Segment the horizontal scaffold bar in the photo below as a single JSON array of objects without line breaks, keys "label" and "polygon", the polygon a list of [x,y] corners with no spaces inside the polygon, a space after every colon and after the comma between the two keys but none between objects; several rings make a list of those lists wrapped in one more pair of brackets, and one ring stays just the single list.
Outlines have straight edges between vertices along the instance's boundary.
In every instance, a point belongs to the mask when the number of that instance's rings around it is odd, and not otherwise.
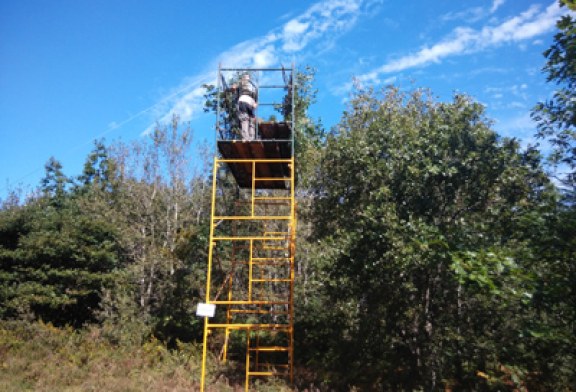
[{"label": "horizontal scaffold bar", "polygon": [[252,179],[255,181],[290,181],[293,179],[290,177],[256,177]]},{"label": "horizontal scaffold bar", "polygon": [[292,159],[264,159],[266,158],[259,159],[255,159],[243,158],[245,159],[237,158],[231,159],[225,158],[227,159],[216,159],[217,164],[218,163],[220,162],[225,163],[292,163]]},{"label": "horizontal scaffold bar", "polygon": [[257,87],[261,89],[266,88],[284,88],[287,86],[285,85],[260,85]]},{"label": "horizontal scaffold bar", "polygon": [[[258,196],[254,196],[254,200],[261,200],[263,201],[258,201],[257,206],[267,206],[269,205],[274,206],[290,206],[290,202],[292,198],[290,196],[284,197],[278,197]],[[239,205],[252,205],[252,200],[246,200],[244,201],[237,201],[236,204]],[[269,200],[271,201],[264,201]]]},{"label": "horizontal scaffold bar", "polygon": [[[265,143],[276,143],[280,142],[285,143],[292,143],[292,139],[276,139],[269,138],[265,139],[255,139],[250,142]],[[241,139],[217,139],[217,142],[223,142],[242,143],[247,143]],[[245,158],[251,161],[255,159]],[[263,158],[261,159],[266,161],[269,159]],[[223,128],[220,129],[224,130]],[[222,160],[221,158],[220,161]]]},{"label": "horizontal scaffold bar", "polygon": [[[284,237],[279,237],[275,238],[271,237],[265,237],[245,236],[220,236],[212,238],[215,241],[247,241],[251,240],[262,241],[269,241],[273,240],[280,241],[288,241],[288,239]],[[275,248],[263,246],[263,247],[258,249],[265,249],[269,250],[273,249],[278,250],[287,249],[289,248]]]},{"label": "horizontal scaffold bar", "polygon": [[288,301],[277,301],[255,300],[250,301],[248,300],[215,300],[207,302],[207,304],[222,305],[288,305],[291,303]]},{"label": "horizontal scaffold bar", "polygon": [[291,313],[287,312],[284,312],[274,311],[259,309],[231,309],[230,311],[231,313],[242,314],[263,314],[284,315],[288,315]]},{"label": "horizontal scaffold bar", "polygon": [[[243,250],[248,249],[251,247],[248,245],[240,245],[234,244],[236,250]],[[271,250],[271,248],[269,247],[259,246],[258,244],[254,244],[254,249],[257,250]],[[244,239],[240,239],[237,241],[249,241],[245,239]],[[283,248],[281,249],[289,250],[289,248]],[[288,241],[288,239],[285,240]],[[232,240],[227,240],[230,241]]]},{"label": "horizontal scaffold bar", "polygon": [[289,220],[295,218],[292,216],[279,216],[281,215],[276,216],[272,215],[273,216],[267,215],[240,215],[236,216],[215,216],[211,219],[218,221],[219,220]]},{"label": "horizontal scaffold bar", "polygon": [[277,346],[268,346],[266,347],[254,347],[249,349],[250,351],[267,352],[285,352],[291,350],[287,347]]},{"label": "horizontal scaffold bar", "polygon": [[288,72],[292,70],[292,68],[220,68],[220,71],[272,71],[281,71]]},{"label": "horizontal scaffold bar", "polygon": [[260,266],[290,266],[292,259],[293,258],[288,257],[286,258],[282,258],[286,260],[282,261],[278,260],[272,261],[254,261],[254,258],[252,262],[248,261],[231,261],[234,263],[244,265],[249,265],[251,262],[253,265]]},{"label": "horizontal scaffold bar", "polygon": [[294,280],[290,279],[253,279],[250,281],[260,283],[265,282],[291,282]]},{"label": "horizontal scaffold bar", "polygon": [[288,324],[252,324],[248,323],[238,324],[225,324],[227,323],[209,324],[208,322],[207,327],[210,328],[215,328],[238,329],[281,329],[291,331],[292,327]]},{"label": "horizontal scaffold bar", "polygon": [[268,371],[253,371],[251,372],[247,372],[248,376],[258,376],[265,377],[280,376],[284,376],[288,374],[286,372]]}]

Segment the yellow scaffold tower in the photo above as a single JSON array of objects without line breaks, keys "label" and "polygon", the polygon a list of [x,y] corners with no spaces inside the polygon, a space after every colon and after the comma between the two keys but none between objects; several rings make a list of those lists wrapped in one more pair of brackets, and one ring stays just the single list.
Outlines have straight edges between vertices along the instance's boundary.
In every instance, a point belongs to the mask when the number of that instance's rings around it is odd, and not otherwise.
[{"label": "yellow scaffold tower", "polygon": [[[217,88],[213,102],[216,113],[216,137],[219,154],[214,160],[212,183],[212,202],[205,302],[198,305],[197,314],[204,319],[203,351],[201,373],[201,391],[205,391],[207,380],[207,355],[215,355],[223,364],[232,359],[237,369],[231,370],[245,375],[245,390],[249,391],[252,380],[257,377],[284,377],[292,383],[294,354],[294,268],[296,225],[294,139],[295,114],[294,109],[295,74],[293,64],[291,68],[244,69],[219,67]],[[242,106],[243,102],[257,109],[254,113]]]}]

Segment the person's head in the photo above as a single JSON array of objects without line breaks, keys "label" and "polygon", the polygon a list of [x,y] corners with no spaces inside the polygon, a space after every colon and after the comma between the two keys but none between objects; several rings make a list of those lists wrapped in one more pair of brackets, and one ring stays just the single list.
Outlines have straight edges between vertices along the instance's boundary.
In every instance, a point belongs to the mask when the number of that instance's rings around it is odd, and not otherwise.
[{"label": "person's head", "polygon": [[247,73],[242,76],[242,80],[250,80],[250,75]]}]

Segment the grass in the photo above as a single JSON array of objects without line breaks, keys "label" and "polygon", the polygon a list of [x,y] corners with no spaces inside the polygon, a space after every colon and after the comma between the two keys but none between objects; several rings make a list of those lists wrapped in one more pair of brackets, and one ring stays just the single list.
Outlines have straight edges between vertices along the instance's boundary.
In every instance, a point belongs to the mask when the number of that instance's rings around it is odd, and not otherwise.
[{"label": "grass", "polygon": [[[123,391],[199,391],[201,349],[200,345],[179,343],[177,350],[168,350],[163,343],[153,338],[140,346],[125,346],[112,344],[102,336],[101,331],[96,327],[91,327],[81,331],[76,331],[70,328],[61,329],[41,322],[32,323],[0,321],[0,390],[8,392],[33,391]],[[214,364],[209,362],[208,373],[212,382],[207,387],[207,392],[222,392],[243,390],[243,386],[227,377],[225,372],[217,372]],[[283,383],[274,380],[270,382],[256,382],[251,390],[255,391],[284,392],[291,390]]]}]

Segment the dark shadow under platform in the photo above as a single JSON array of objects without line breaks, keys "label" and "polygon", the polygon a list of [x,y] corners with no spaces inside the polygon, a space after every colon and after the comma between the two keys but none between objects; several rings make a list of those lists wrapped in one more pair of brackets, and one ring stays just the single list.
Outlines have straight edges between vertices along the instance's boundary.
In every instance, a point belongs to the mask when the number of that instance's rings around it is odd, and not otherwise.
[{"label": "dark shadow under platform", "polygon": [[[252,141],[232,140],[218,140],[217,145],[221,155],[225,159],[290,159],[292,154],[291,128],[285,123],[267,122],[261,122],[258,127],[261,139]],[[290,178],[290,168],[288,163],[280,162],[257,162],[256,167],[256,178],[276,178],[280,180],[256,180],[255,189],[287,189],[291,185],[284,178]],[[229,167],[240,188],[252,188],[252,171],[253,167],[251,162],[227,162]]]}]

